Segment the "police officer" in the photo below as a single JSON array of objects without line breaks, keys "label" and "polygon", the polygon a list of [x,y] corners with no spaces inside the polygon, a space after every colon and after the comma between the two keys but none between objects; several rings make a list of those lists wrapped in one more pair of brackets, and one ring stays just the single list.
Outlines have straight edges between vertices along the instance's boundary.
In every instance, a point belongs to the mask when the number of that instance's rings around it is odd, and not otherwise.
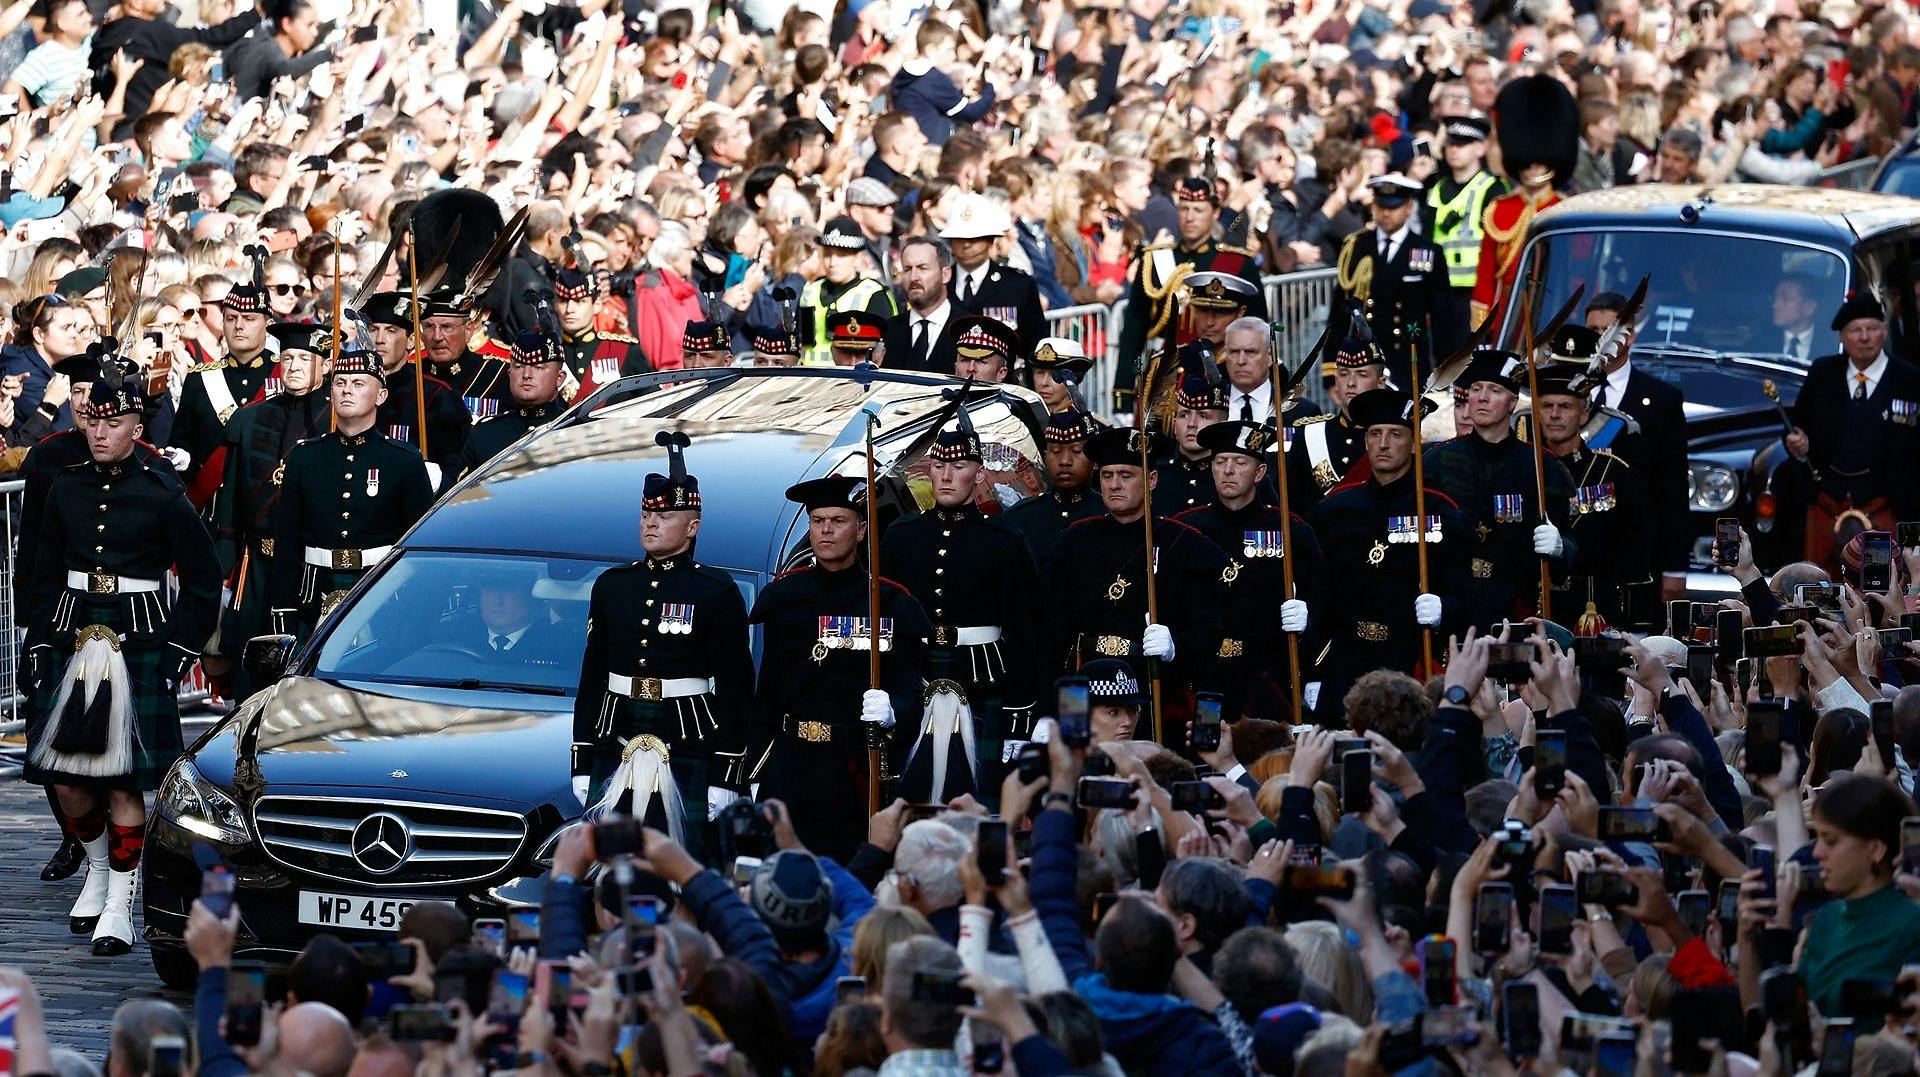
[{"label": "police officer", "polygon": [[1252,288],[1245,313],[1263,320],[1268,316],[1264,295],[1260,289],[1258,255],[1244,247],[1227,245],[1214,237],[1219,220],[1219,205],[1213,184],[1200,176],[1183,177],[1172,192],[1178,218],[1178,241],[1148,244],[1138,255],[1139,268],[1129,292],[1120,338],[1120,364],[1115,373],[1115,411],[1131,412],[1138,357],[1145,353],[1147,340],[1172,331],[1173,301],[1184,296],[1187,277],[1193,272],[1212,271],[1236,275]]},{"label": "police officer", "polygon": [[333,334],[325,327],[285,322],[272,330],[280,345],[281,393],[242,408],[226,426],[224,473],[214,505],[214,537],[223,577],[232,581],[230,601],[222,611],[219,629],[203,661],[208,675],[224,680],[230,699],[245,700],[252,687],[244,670],[234,668],[233,658],[240,653],[248,639],[270,631],[268,582],[273,559],[272,514],[284,475],[284,463],[298,442],[327,433],[330,419],[324,369]]},{"label": "police officer", "polygon": [[931,685],[925,723],[903,775],[902,795],[915,802],[945,802],[967,792],[989,803],[997,803],[1002,744],[1009,736],[1024,737],[1031,731],[1038,692],[1037,649],[1039,635],[1031,607],[1041,585],[1035,559],[1020,533],[1002,520],[982,514],[976,499],[988,496],[982,442],[962,406],[953,426],[940,432],[926,454],[934,508],[894,523],[883,536],[880,561],[886,573],[907,589],[929,615],[932,625],[926,671]]},{"label": "police officer", "polygon": [[[1215,654],[1228,722],[1242,715],[1283,716],[1286,709],[1278,701],[1289,698],[1290,668],[1285,634],[1305,634],[1311,609],[1318,609],[1325,579],[1318,542],[1302,518],[1283,519],[1278,509],[1263,503],[1259,493],[1266,479],[1276,440],[1271,426],[1230,420],[1206,427],[1199,434],[1199,442],[1210,454],[1214,502],[1176,515],[1174,520],[1197,529],[1225,553],[1228,563],[1222,574],[1221,640]],[[1293,595],[1285,593],[1281,559],[1292,556]]]},{"label": "police officer", "polygon": [[412,348],[412,299],[404,292],[381,292],[372,295],[359,311],[370,327],[370,338],[379,356],[388,396],[378,409],[376,424],[391,439],[420,446],[424,440],[419,428],[418,385],[425,385],[426,430],[424,438],[426,459],[444,471],[456,464],[472,429],[472,420],[461,397],[445,382],[429,375],[422,381]]},{"label": "police officer", "polygon": [[1426,450],[1426,479],[1458,505],[1475,529],[1470,571],[1477,581],[1478,607],[1472,622],[1485,628],[1503,619],[1521,619],[1534,614],[1538,608],[1541,558],[1547,558],[1556,575],[1562,575],[1579,554],[1567,527],[1573,487],[1566,469],[1558,460],[1547,458],[1545,514],[1538,503],[1534,455],[1529,445],[1514,436],[1512,420],[1526,361],[1511,353],[1485,347],[1476,351],[1459,379],[1468,389],[1468,412],[1474,431]]},{"label": "police officer", "polygon": [[1024,537],[1037,558],[1049,550],[1067,528],[1077,522],[1106,512],[1097,491],[1091,488],[1093,466],[1085,452],[1086,441],[1102,427],[1091,415],[1078,410],[1051,413],[1043,437],[1043,456],[1048,472],[1049,490],[1020,503],[1004,514],[1004,520]]},{"label": "police officer", "polygon": [[[1534,422],[1547,450],[1569,471],[1574,486],[1569,526],[1581,557],[1554,586],[1554,609],[1565,623],[1595,615],[1614,628],[1646,628],[1658,601],[1651,566],[1651,530],[1647,525],[1650,502],[1643,482],[1622,459],[1603,449],[1588,446],[1585,437],[1591,415],[1584,365],[1557,361],[1539,368]],[[1574,343],[1557,342],[1556,352],[1579,351],[1579,335],[1592,333],[1581,326],[1567,326],[1561,335]],[[1628,615],[1631,610],[1644,611],[1638,623]],[[1637,592],[1636,602],[1628,602],[1629,590]]]},{"label": "police officer", "polygon": [[831,365],[849,367],[862,362],[882,362],[885,353],[877,351],[884,341],[885,321],[877,316],[862,310],[847,310],[834,313],[826,319],[827,338],[829,343],[828,354]]},{"label": "police officer", "polygon": [[[175,693],[177,685],[216,628],[221,582],[212,540],[167,465],[135,451],[144,401],[139,373],[120,357],[104,357],[110,366],[85,403],[85,436],[90,458],[61,470],[48,489],[25,585],[36,622],[28,627],[27,680],[33,691],[23,777],[55,791],[64,830],[83,846],[89,874],[70,913],[70,931],[92,935],[92,952],[100,957],[125,954],[133,947],[133,904],[144,833],[145,793],[153,791],[183,750]],[[179,590],[170,598],[168,569],[178,572]]]},{"label": "police officer", "polygon": [[1033,388],[1041,397],[1049,413],[1059,413],[1078,409],[1074,395],[1093,364],[1078,341],[1062,337],[1045,337],[1040,340],[1028,362]]},{"label": "police officer", "polygon": [[[1149,677],[1161,676],[1173,694],[1210,685],[1220,637],[1218,621],[1226,559],[1218,547],[1191,526],[1164,517],[1153,520],[1154,553],[1150,561],[1141,517],[1149,510],[1155,475],[1141,466],[1143,445],[1149,458],[1172,451],[1163,434],[1127,428],[1108,428],[1088,438],[1086,450],[1096,469],[1105,514],[1072,524],[1043,560],[1051,622],[1047,660],[1066,672],[1097,657],[1128,658],[1136,667],[1151,658]],[[1146,583],[1149,570],[1154,574],[1159,620],[1150,621]],[[1177,727],[1164,722],[1159,731],[1169,744],[1177,737]]]},{"label": "police officer", "polygon": [[[226,356],[189,367],[170,438],[171,445],[189,455],[185,478],[196,504],[207,504],[221,472],[219,462],[212,459],[221,444],[225,423],[243,406],[262,397],[274,364],[269,352],[267,291],[257,268],[255,280],[236,284],[222,301],[222,334],[227,347]],[[214,468],[203,481],[199,476],[206,467]]]},{"label": "police officer", "polygon": [[553,285],[555,308],[560,324],[567,368],[578,384],[573,395],[590,393],[599,386],[629,375],[648,372],[653,369],[639,343],[631,337],[615,333],[604,333],[595,328],[600,302],[598,277],[574,267],[563,267],[557,271]]},{"label": "police officer", "polygon": [[[1175,416],[1173,426],[1174,452],[1157,467],[1152,502],[1156,515],[1171,515],[1208,504],[1213,498],[1211,453],[1198,439],[1203,430],[1226,419],[1228,391],[1215,366],[1212,379],[1204,373],[1188,373],[1180,381],[1175,394]],[[1206,366],[1212,366],[1210,354],[1200,362]]]},{"label": "police officer", "polygon": [[444,284],[420,298],[422,342],[426,358],[426,374],[451,386],[475,423],[497,414],[502,402],[508,398],[506,373],[510,349],[486,334],[487,312],[460,290]]},{"label": "police officer", "polygon": [[760,367],[789,367],[798,364],[800,353],[798,342],[792,330],[782,326],[755,326],[748,329],[752,354],[752,365]]},{"label": "police officer", "polygon": [[768,584],[755,602],[749,621],[763,626],[762,659],[756,699],[751,778],[762,783],[759,796],[786,802],[801,844],[818,854],[844,859],[865,838],[869,734],[881,745],[882,782],[893,772],[896,722],[916,731],[920,724],[924,643],[933,633],[920,603],[898,584],[880,579],[882,690],[869,687],[869,573],[858,557],[865,535],[866,482],[846,476],[828,476],[794,485],[785,495],[805,508],[814,565],[783,573]]},{"label": "police officer", "polygon": [[1360,314],[1381,330],[1380,344],[1394,385],[1411,385],[1412,364],[1418,361],[1423,378],[1437,356],[1451,354],[1465,338],[1468,330],[1450,295],[1448,268],[1439,248],[1419,234],[1412,221],[1414,202],[1424,191],[1418,183],[1394,172],[1369,181],[1373,197],[1373,223],[1347,236],[1338,259],[1336,282],[1339,292],[1332,339],[1357,336],[1344,319]]},{"label": "police officer", "polygon": [[1476,281],[1486,207],[1507,192],[1506,181],[1484,167],[1490,124],[1483,117],[1463,116],[1444,120],[1442,158],[1446,167],[1437,171],[1426,187],[1424,201],[1427,236],[1441,251],[1446,263],[1449,298],[1459,325],[1470,324],[1472,292]]},{"label": "police officer", "polygon": [[1368,476],[1337,488],[1315,507],[1308,518],[1324,556],[1324,576],[1336,583],[1338,598],[1312,610],[1326,645],[1309,704],[1326,722],[1343,716],[1346,691],[1360,675],[1378,668],[1414,673],[1422,657],[1421,630],[1434,630],[1437,654],[1443,657],[1446,634],[1465,630],[1474,615],[1474,585],[1468,567],[1473,539],[1470,523],[1449,498],[1436,489],[1425,490],[1428,591],[1419,588],[1417,507],[1412,464],[1418,441],[1415,402],[1397,390],[1379,388],[1356,395],[1347,405],[1354,422],[1365,432]]},{"label": "police officer", "polygon": [[816,241],[824,258],[824,275],[807,283],[800,295],[798,332],[803,346],[801,365],[820,366],[836,364],[830,337],[829,319],[834,315],[857,311],[873,316],[882,327],[897,313],[894,297],[884,281],[859,274],[867,240],[856,221],[844,216],[831,219]]},{"label": "police officer", "polygon": [[682,348],[685,369],[704,369],[734,366],[731,335],[725,324],[704,320],[695,320],[685,323]]},{"label": "police officer", "polygon": [[566,409],[559,395],[565,372],[560,341],[555,336],[537,331],[523,331],[515,337],[509,375],[510,404],[501,413],[472,427],[471,433],[447,485],[484,464],[534,428],[549,423]]},{"label": "police officer", "polygon": [[268,586],[275,631],[306,637],[363,574],[388,554],[392,545],[428,509],[433,497],[432,481],[417,448],[388,438],[376,425],[377,407],[385,394],[382,368],[375,354],[357,349],[341,351],[332,371],[330,390],[334,429],[330,433],[297,443],[288,457],[273,518],[274,555]]},{"label": "police officer", "polygon": [[951,245],[954,263],[949,292],[956,314],[986,316],[997,320],[1018,335],[1017,358],[1027,359],[1047,332],[1047,321],[1038,286],[1029,274],[992,258],[994,245],[1013,229],[1008,211],[981,194],[964,194],[955,200],[940,237]]},{"label": "police officer", "polygon": [[1226,328],[1244,315],[1258,289],[1242,277],[1232,273],[1202,270],[1187,277],[1189,325],[1193,340],[1209,342],[1217,352],[1224,349]]},{"label": "police officer", "polygon": [[[697,562],[693,553],[703,514],[698,479],[686,471],[683,454],[687,435],[664,431],[656,436],[669,452],[669,474],[648,474],[643,491],[640,536],[644,559],[606,570],[594,583],[574,714],[573,779],[575,792],[584,805],[599,802],[628,745],[644,735],[664,745],[682,809],[681,818],[664,821],[698,857],[710,800],[734,798],[716,786],[745,790],[742,762],[755,681],[746,608],[738,589],[726,572]],[[634,788],[634,815],[644,816],[646,788]]]},{"label": "police officer", "polygon": [[1347,478],[1348,473],[1366,458],[1363,429],[1349,416],[1350,401],[1365,392],[1385,385],[1384,356],[1373,342],[1350,338],[1341,341],[1332,359],[1322,365],[1334,413],[1308,416],[1295,420],[1287,454],[1290,502],[1306,511]]}]

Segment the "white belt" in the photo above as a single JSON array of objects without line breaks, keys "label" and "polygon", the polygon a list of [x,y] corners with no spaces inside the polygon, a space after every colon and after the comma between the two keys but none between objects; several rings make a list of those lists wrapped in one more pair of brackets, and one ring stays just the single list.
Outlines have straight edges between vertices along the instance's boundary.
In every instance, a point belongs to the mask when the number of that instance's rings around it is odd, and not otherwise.
[{"label": "white belt", "polygon": [[612,694],[642,700],[656,700],[697,696],[711,693],[714,689],[713,679],[691,677],[666,679],[646,677],[633,677],[609,672],[607,679],[607,690]]},{"label": "white belt", "polygon": [[1002,637],[1002,629],[998,626],[983,626],[950,628],[935,626],[932,643],[937,646],[952,647],[978,646],[998,642]]},{"label": "white belt", "polygon": [[119,576],[102,572],[84,572],[69,570],[66,577],[68,588],[92,594],[149,593],[159,591],[162,581]]},{"label": "white belt", "polygon": [[391,545],[355,550],[333,550],[315,547],[304,547],[304,561],[306,565],[327,569],[346,571],[357,571],[378,563],[393,549]]}]

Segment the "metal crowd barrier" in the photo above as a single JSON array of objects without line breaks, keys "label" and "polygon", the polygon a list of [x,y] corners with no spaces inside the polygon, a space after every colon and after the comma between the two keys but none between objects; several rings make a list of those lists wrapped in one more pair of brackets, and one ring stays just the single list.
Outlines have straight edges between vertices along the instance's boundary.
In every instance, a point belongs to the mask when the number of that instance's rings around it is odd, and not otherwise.
[{"label": "metal crowd barrier", "polygon": [[1812,186],[1852,190],[1866,190],[1871,182],[1880,161],[1880,157],[1867,157],[1838,164],[1820,172],[1813,182]]},{"label": "metal crowd barrier", "polygon": [[[1290,369],[1297,369],[1306,351],[1317,342],[1327,323],[1335,291],[1335,271],[1331,266],[1262,278],[1270,318],[1280,325],[1278,344],[1280,357]],[[1103,420],[1112,421],[1114,375],[1120,364],[1119,339],[1128,304],[1124,298],[1111,307],[1101,304],[1079,305],[1048,311],[1049,334],[1079,341],[1094,365],[1082,388],[1090,409]],[[1330,405],[1318,376],[1311,374],[1305,380],[1306,396],[1324,408]]]}]

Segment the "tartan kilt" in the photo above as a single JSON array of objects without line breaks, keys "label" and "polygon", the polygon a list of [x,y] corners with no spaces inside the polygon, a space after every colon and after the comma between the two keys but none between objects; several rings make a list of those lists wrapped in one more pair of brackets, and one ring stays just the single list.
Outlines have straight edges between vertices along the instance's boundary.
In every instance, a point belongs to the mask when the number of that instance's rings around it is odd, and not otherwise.
[{"label": "tartan kilt", "polygon": [[247,560],[247,570],[238,592],[238,604],[230,604],[222,608],[219,637],[223,654],[237,661],[243,652],[247,639],[271,633],[269,581],[270,559],[261,553],[257,539],[250,538],[253,549]]},{"label": "tartan kilt", "polygon": [[[139,596],[105,600],[68,591],[76,600],[69,614],[63,613],[49,639],[63,654],[60,666],[31,692],[27,724],[28,757],[21,776],[30,783],[106,787],[143,792],[156,790],[169,767],[184,754],[176,694],[165,685],[177,661],[175,650],[164,643],[165,621],[153,627],[159,630],[127,635],[134,621],[131,605]],[[136,736],[132,774],[108,778],[71,775],[42,768],[31,762],[32,748],[48,726],[49,712],[73,652],[73,641],[80,629],[98,623],[123,634],[122,654],[131,680],[130,693]]]}]

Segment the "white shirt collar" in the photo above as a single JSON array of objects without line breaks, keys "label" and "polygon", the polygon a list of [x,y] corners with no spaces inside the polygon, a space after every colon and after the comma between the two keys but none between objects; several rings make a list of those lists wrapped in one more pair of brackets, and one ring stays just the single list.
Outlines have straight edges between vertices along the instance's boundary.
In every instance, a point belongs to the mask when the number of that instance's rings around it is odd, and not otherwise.
[{"label": "white shirt collar", "polygon": [[1612,407],[1620,407],[1632,369],[1631,360],[1627,360],[1616,370],[1608,374],[1605,383],[1605,402]]},{"label": "white shirt collar", "polygon": [[932,311],[923,315],[917,311],[912,313],[912,325],[924,318],[929,324],[928,328],[930,335],[936,336],[943,330],[945,325],[951,318],[953,307],[952,299],[943,298],[939,306]]},{"label": "white shirt collar", "polygon": [[[531,622],[514,631],[504,634],[508,642],[503,650],[510,651],[516,647],[522,638],[530,630]],[[487,641],[489,648],[493,647],[495,637],[503,634],[487,629]]]},{"label": "white shirt collar", "polygon": [[982,263],[977,269],[970,272],[962,271],[961,275],[971,280],[972,284],[972,289],[976,294],[984,284],[993,264],[990,259]]},{"label": "white shirt collar", "polygon": [[1852,395],[1857,373],[1864,373],[1867,379],[1866,396],[1872,396],[1877,389],[1878,383],[1882,379],[1889,364],[1889,357],[1883,349],[1871,364],[1862,371],[1852,365],[1851,360],[1847,365],[1847,375],[1846,390],[1849,397]]},{"label": "white shirt collar", "polygon": [[1376,248],[1382,251],[1391,248],[1397,251],[1405,243],[1412,226],[1411,214],[1407,221],[1396,231],[1392,233],[1385,233],[1376,226],[1376,241],[1378,245],[1381,236],[1385,236],[1385,244]]}]

